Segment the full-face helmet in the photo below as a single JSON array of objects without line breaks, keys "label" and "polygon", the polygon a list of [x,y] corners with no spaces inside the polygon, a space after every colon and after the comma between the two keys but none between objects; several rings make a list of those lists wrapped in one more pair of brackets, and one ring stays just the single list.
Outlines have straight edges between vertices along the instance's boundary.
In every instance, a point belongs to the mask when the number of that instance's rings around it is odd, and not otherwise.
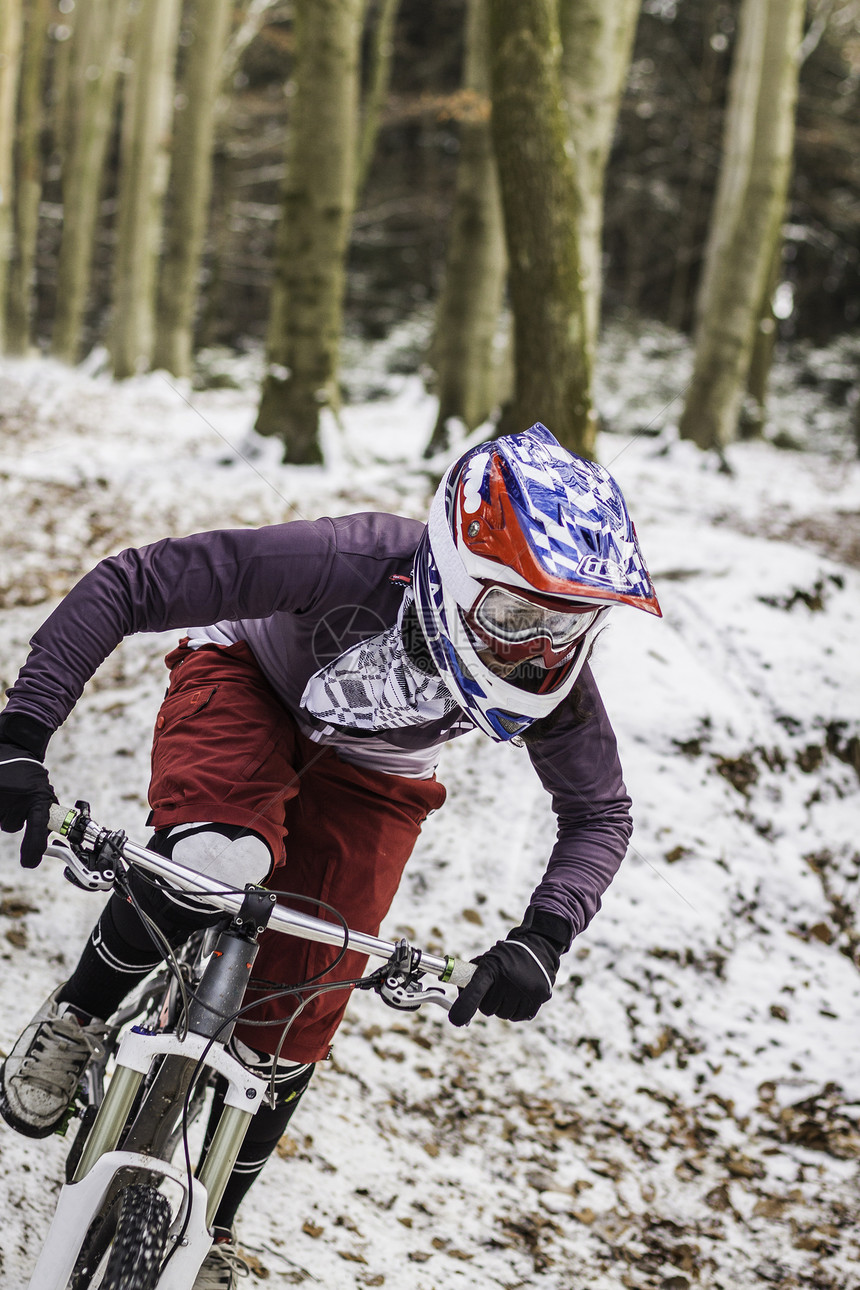
[{"label": "full-face helmet", "polygon": [[605,468],[565,450],[540,422],[522,434],[498,438],[470,450],[448,470],[433,499],[426,533],[416,553],[413,576],[416,611],[433,660],[452,696],[479,728],[498,741],[508,741],[554,710],[570,693],[612,605],[625,604],[662,616],[620,488]]}]

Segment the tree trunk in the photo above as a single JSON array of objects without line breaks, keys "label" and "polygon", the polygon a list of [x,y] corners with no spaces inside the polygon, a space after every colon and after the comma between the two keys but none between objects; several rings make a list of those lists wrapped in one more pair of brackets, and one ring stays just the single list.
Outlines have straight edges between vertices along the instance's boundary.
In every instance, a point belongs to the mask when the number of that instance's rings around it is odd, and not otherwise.
[{"label": "tree trunk", "polygon": [[774,309],[774,297],[781,278],[783,245],[782,230],[778,229],[762,299],[757,310],[749,367],[746,380],[746,397],[739,420],[738,436],[747,439],[761,437],[766,419],[767,392],[777,333],[777,324]]},{"label": "tree trunk", "polygon": [[0,4],[0,353],[6,349],[6,300],[9,269],[13,248],[14,205],[13,200],[13,168],[17,95],[20,68],[22,25],[21,0],[3,0]]},{"label": "tree trunk", "polygon": [[69,126],[72,115],[71,109],[74,78],[72,67],[73,51],[75,47],[75,36],[81,9],[88,7],[89,0],[76,0],[75,7],[62,15],[62,20],[54,29],[54,38],[48,92],[48,103],[54,153],[61,166],[65,165],[69,141]]},{"label": "tree trunk", "polygon": [[232,86],[233,79],[248,47],[257,37],[270,12],[282,0],[240,0],[236,7],[236,24],[229,38],[221,63],[222,91],[227,92]]},{"label": "tree trunk", "polygon": [[382,109],[388,94],[393,54],[393,34],[400,0],[381,0],[372,39],[369,74],[362,109],[358,142],[355,186],[357,199],[363,190],[374,154]]},{"label": "tree trunk", "polygon": [[428,448],[428,453],[449,447],[449,420],[456,417],[471,431],[487,417],[493,406],[494,345],[506,277],[506,250],[497,172],[491,136],[489,62],[487,35],[487,0],[468,0],[464,88],[472,94],[471,114],[460,122],[460,148],[455,199],[443,290],[437,307],[433,353],[439,401],[437,420]]},{"label": "tree trunk", "polygon": [[590,455],[594,436],[591,414],[591,365],[587,339],[584,290],[578,255],[578,203],[559,83],[560,40],[555,0],[489,0],[493,137],[498,167],[509,259],[509,288],[514,324],[515,380],[513,403],[503,416],[501,431],[521,431],[541,419],[568,449]]},{"label": "tree trunk", "polygon": [[358,58],[363,0],[295,0],[295,35],[294,92],[291,102],[288,161],[276,255],[276,276],[271,299],[267,346],[268,364],[256,426],[259,434],[280,436],[285,446],[284,460],[303,464],[322,460],[318,435],[321,406],[339,407],[337,378],[347,242],[353,206],[356,121],[358,94]]},{"label": "tree trunk", "polygon": [[627,77],[641,0],[559,0],[561,45],[561,83],[575,161],[574,170],[579,202],[579,254],[585,294],[586,334],[591,362],[596,349],[599,328],[602,287],[602,242],[604,178],[622,92]]},{"label": "tree trunk", "polygon": [[132,63],[124,109],[114,294],[110,346],[115,378],[123,379],[149,367],[153,349],[156,273],[161,238],[163,207],[169,167],[169,132],[171,119],[180,0],[143,0],[133,26],[130,54]]},{"label": "tree trunk", "polygon": [[697,59],[696,94],[690,117],[690,137],[686,152],[687,157],[686,176],[681,196],[674,250],[674,263],[666,315],[667,324],[678,331],[690,328],[693,311],[690,286],[693,267],[701,255],[703,239],[701,224],[706,215],[704,198],[710,170],[709,129],[717,86],[717,69],[719,56],[714,44],[715,37],[720,34],[721,11],[714,7],[709,22],[702,30],[702,46]]},{"label": "tree trunk", "polygon": [[43,118],[42,96],[44,77],[46,38],[53,0],[33,0],[25,15],[24,39],[21,65],[15,157],[14,213],[15,244],[9,275],[7,310],[7,350],[14,354],[26,354],[30,348],[33,305],[34,270],[41,189],[41,134]]},{"label": "tree trunk", "polygon": [[697,309],[694,369],[680,425],[680,434],[705,449],[721,447],[734,440],[750,362],[755,327],[784,212],[793,145],[800,43],[804,0],[743,0],[740,18],[739,40],[730,82],[722,164],[711,222]]},{"label": "tree trunk", "polygon": [[192,10],[193,36],[181,89],[183,106],[177,110],[172,157],[172,205],[166,251],[161,265],[158,325],[153,364],[183,378],[191,374],[193,334],[199,268],[207,225],[211,192],[215,112],[233,0],[194,0]]},{"label": "tree trunk", "polygon": [[130,10],[125,0],[85,0],[79,4],[71,54],[70,82],[63,162],[63,229],[59,256],[57,295],[51,352],[62,361],[73,364],[79,356],[82,322],[87,299],[104,163],[111,130],[118,67]]}]

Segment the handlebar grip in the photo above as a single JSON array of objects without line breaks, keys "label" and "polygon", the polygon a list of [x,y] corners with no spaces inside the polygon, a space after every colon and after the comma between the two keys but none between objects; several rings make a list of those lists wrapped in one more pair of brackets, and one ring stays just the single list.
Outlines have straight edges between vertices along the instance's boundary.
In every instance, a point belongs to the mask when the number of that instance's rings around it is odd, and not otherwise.
[{"label": "handlebar grip", "polygon": [[65,827],[70,818],[77,813],[75,809],[63,806],[56,802],[51,805],[49,815],[49,827],[50,831],[61,834],[65,834]]},{"label": "handlebar grip", "polygon": [[459,988],[465,987],[471,979],[475,971],[475,965],[469,962],[455,957],[453,960],[453,966],[447,979],[450,983]]}]

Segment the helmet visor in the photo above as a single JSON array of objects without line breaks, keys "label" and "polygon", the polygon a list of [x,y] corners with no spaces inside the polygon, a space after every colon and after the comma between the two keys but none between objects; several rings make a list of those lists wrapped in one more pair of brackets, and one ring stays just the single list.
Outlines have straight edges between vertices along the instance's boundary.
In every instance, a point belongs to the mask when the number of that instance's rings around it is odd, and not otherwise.
[{"label": "helmet visor", "polygon": [[556,667],[566,660],[578,641],[596,620],[601,608],[592,604],[533,599],[510,589],[496,585],[485,589],[466,616],[470,626],[499,658],[507,662],[516,662],[531,658],[540,659],[547,668]]}]

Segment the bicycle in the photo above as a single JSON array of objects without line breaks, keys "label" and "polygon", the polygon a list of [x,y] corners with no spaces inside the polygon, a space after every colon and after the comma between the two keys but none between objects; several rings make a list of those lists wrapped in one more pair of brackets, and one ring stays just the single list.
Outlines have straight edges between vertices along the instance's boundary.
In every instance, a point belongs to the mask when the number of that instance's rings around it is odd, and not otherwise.
[{"label": "bicycle", "polygon": [[[106,1042],[86,1069],[67,1121],[80,1119],[55,1212],[28,1290],[189,1290],[212,1244],[212,1221],[253,1115],[268,1098],[268,1083],[245,1068],[224,1048],[241,1013],[254,1005],[243,1005],[260,934],[267,928],[336,947],[338,955],[324,973],[328,977],[349,948],[386,961],[367,976],[351,981],[310,981],[277,990],[299,996],[299,1009],[319,990],[351,987],[375,991],[390,1006],[412,1012],[429,1001],[449,1009],[451,1002],[440,985],[425,984],[424,975],[462,987],[472,976],[474,966],[454,957],[429,953],[402,940],[394,944],[279,904],[274,893],[252,884],[240,892],[131,842],[123,831],[109,831],[93,821],[85,801],[71,808],[54,805],[49,821],[54,837],[45,854],[64,863],[66,878],[89,891],[126,890],[126,876],[132,867],[197,897],[224,913],[216,927],[193,933],[180,952],[171,954],[109,1021]],[[208,1084],[219,1076],[226,1087],[220,1119],[195,1171],[191,1161],[187,1130],[204,1105]]]}]

